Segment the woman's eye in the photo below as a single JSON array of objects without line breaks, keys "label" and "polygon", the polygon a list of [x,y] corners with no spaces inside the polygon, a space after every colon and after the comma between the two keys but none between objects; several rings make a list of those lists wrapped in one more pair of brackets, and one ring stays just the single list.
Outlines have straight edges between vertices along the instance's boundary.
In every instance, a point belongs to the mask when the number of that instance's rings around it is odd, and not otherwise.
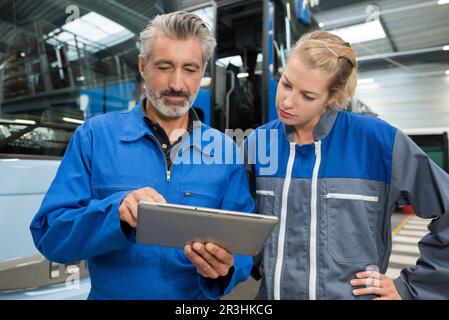
[{"label": "woman's eye", "polygon": [[315,98],[305,95],[303,95],[304,99],[308,101],[312,101],[316,99]]},{"label": "woman's eye", "polygon": [[288,83],[284,82],[282,82],[284,88],[291,89],[291,87]]}]

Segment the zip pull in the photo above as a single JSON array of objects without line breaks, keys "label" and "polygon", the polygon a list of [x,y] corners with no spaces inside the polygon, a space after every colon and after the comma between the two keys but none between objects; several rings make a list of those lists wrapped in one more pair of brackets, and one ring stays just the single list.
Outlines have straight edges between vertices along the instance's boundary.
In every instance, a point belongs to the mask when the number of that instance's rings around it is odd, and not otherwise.
[{"label": "zip pull", "polygon": [[170,170],[167,170],[166,173],[166,178],[167,182],[170,182],[170,177],[171,173]]},{"label": "zip pull", "polygon": [[318,155],[319,152],[321,147],[321,140],[320,140],[318,141],[317,141],[313,144],[315,144],[315,155]]},{"label": "zip pull", "polygon": [[184,196],[190,196],[193,194],[190,192],[186,192],[185,191]]}]

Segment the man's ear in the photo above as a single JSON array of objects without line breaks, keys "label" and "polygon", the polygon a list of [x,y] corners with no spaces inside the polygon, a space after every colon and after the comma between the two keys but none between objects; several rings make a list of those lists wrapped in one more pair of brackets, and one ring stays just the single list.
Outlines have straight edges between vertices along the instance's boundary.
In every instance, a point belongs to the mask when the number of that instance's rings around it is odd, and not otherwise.
[{"label": "man's ear", "polygon": [[144,57],[141,55],[138,56],[138,61],[139,71],[143,79],[145,79],[145,67],[146,63]]},{"label": "man's ear", "polygon": [[206,62],[202,64],[202,68],[203,68],[202,72],[202,76],[200,77],[204,77],[205,71],[206,71],[208,62],[206,60]]}]

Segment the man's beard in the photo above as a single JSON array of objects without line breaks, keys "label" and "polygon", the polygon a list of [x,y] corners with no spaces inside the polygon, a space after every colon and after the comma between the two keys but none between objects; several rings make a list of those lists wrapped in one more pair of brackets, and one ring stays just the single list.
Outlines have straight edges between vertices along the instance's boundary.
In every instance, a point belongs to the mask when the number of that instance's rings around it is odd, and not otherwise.
[{"label": "man's beard", "polygon": [[[175,91],[170,89],[159,91],[155,91],[150,88],[149,83],[145,80],[145,89],[146,95],[156,110],[161,114],[167,117],[172,118],[178,118],[182,116],[187,113],[193,103],[193,98],[191,98],[187,92],[183,91]],[[187,97],[183,102],[173,103],[169,103],[164,100],[164,96],[176,96]]]}]

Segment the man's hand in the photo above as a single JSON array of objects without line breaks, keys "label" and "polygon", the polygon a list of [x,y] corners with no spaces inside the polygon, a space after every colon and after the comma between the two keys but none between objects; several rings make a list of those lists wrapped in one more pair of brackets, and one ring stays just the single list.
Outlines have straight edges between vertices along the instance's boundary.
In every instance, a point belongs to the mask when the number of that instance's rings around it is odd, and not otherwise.
[{"label": "man's hand", "polygon": [[126,222],[133,228],[137,228],[137,209],[139,201],[145,200],[146,201],[157,202],[162,203],[166,203],[166,200],[155,190],[151,188],[147,187],[140,189],[136,190],[128,194],[123,200],[119,208],[120,220]]},{"label": "man's hand", "polygon": [[373,300],[402,300],[402,299],[394,284],[393,280],[384,275],[374,271],[366,271],[364,272],[360,272],[356,274],[357,279],[350,280],[351,286],[366,286],[366,288],[354,289],[353,294],[357,296],[360,295],[372,294],[380,296]]},{"label": "man's hand", "polygon": [[184,245],[184,253],[196,267],[198,273],[204,277],[215,279],[221,276],[226,276],[231,268],[234,264],[234,259],[232,255],[224,249],[217,245],[210,243],[203,244],[195,241],[192,245]]}]

